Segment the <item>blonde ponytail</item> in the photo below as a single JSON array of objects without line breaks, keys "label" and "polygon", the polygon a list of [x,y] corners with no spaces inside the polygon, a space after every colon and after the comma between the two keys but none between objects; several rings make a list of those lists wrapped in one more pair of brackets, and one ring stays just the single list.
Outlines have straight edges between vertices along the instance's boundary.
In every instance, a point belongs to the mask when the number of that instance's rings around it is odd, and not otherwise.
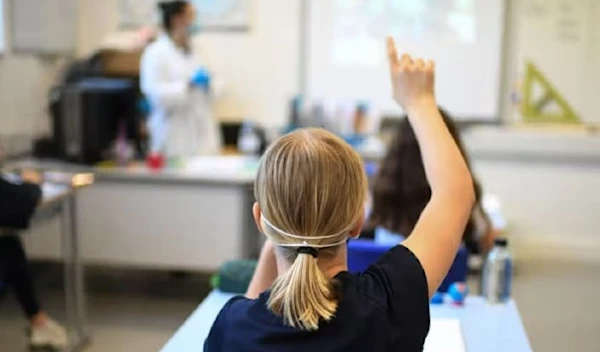
[{"label": "blonde ponytail", "polygon": [[320,320],[328,321],[332,319],[336,311],[338,303],[335,290],[331,282],[326,278],[317,265],[317,258],[307,254],[298,254],[289,270],[274,282],[268,303],[268,307],[275,313],[283,317],[285,323],[290,326],[304,330],[318,330]]},{"label": "blonde ponytail", "polygon": [[334,282],[330,281],[319,268],[317,261],[335,257],[348,238],[349,231],[362,219],[368,184],[360,155],[339,137],[320,129],[301,129],[282,137],[272,144],[263,157],[255,183],[255,196],[261,210],[261,225],[263,232],[277,247],[278,254],[290,263],[290,268],[277,278],[272,288],[268,302],[268,308],[283,319],[285,324],[303,330],[318,330],[320,321],[329,321],[334,317],[339,301]]}]

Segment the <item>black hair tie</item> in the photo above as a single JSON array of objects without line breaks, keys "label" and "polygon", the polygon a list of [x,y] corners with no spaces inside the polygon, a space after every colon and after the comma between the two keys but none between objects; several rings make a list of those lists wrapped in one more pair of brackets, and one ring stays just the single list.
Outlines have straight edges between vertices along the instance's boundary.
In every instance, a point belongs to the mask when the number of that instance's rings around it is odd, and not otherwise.
[{"label": "black hair tie", "polygon": [[316,248],[311,247],[307,246],[302,246],[304,247],[298,247],[297,249],[297,253],[300,254],[307,254],[312,256],[315,258],[317,258],[318,254],[318,252]]}]

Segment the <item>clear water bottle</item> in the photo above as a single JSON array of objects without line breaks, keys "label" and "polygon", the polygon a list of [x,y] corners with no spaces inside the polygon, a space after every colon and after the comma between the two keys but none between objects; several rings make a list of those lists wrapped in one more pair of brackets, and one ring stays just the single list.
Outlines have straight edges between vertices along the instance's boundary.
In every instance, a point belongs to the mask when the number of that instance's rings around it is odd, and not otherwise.
[{"label": "clear water bottle", "polygon": [[496,240],[493,248],[488,255],[484,265],[481,286],[481,294],[488,302],[494,304],[507,302],[510,298],[511,293],[512,269],[513,269],[512,258],[507,248],[508,240],[500,238]]},{"label": "clear water bottle", "polygon": [[257,156],[260,152],[261,142],[252,122],[250,121],[245,121],[242,125],[239,132],[238,141],[238,150],[244,155],[248,155]]}]

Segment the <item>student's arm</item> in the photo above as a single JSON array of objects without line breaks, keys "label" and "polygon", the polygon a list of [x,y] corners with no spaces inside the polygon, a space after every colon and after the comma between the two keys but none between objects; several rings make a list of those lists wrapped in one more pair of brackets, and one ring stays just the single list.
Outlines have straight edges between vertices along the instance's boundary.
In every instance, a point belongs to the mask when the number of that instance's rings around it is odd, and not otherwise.
[{"label": "student's arm", "polygon": [[413,231],[403,244],[418,258],[425,272],[430,297],[434,294],[443,280],[454,260],[462,239],[464,229],[472,210],[475,197],[472,178],[465,162],[457,146],[444,123],[438,109],[434,93],[434,64],[430,61],[426,63],[420,59],[414,60],[408,55],[398,58],[393,40],[388,39],[388,49],[394,97],[402,106],[408,115],[409,120],[418,140],[428,181],[432,191],[432,196],[417,222]]},{"label": "student's arm", "polygon": [[270,288],[277,277],[277,265],[274,250],[274,246],[271,241],[267,240],[262,248],[256,270],[250,283],[245,296],[251,299],[256,299],[261,293]]}]

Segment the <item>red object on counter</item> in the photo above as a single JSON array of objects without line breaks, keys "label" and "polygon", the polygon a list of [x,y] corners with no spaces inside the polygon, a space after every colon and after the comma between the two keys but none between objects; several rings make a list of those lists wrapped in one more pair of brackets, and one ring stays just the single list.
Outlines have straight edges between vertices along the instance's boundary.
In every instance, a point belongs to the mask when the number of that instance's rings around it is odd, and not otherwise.
[{"label": "red object on counter", "polygon": [[165,163],[165,160],[163,155],[159,153],[151,153],[147,156],[146,163],[148,168],[152,170],[159,170],[163,168]]}]

